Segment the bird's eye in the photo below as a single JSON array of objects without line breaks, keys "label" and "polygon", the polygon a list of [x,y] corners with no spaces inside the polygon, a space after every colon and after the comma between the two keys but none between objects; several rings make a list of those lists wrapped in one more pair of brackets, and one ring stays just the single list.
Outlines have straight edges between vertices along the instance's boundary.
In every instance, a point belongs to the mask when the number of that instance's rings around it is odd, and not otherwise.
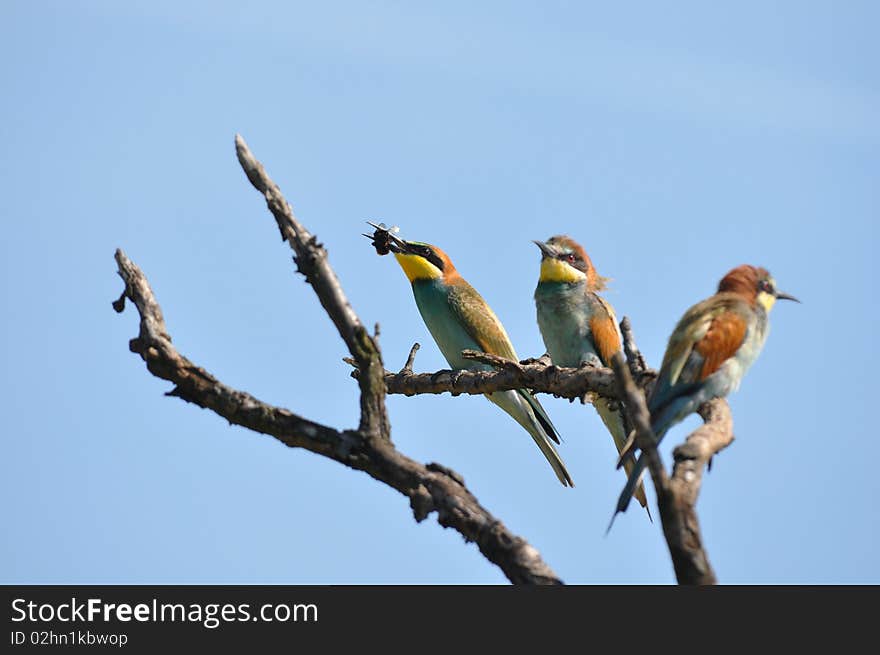
[{"label": "bird's eye", "polygon": [[570,253],[565,256],[565,261],[566,261],[571,264],[573,264],[576,260],[576,256],[572,253]]},{"label": "bird's eye", "polygon": [[769,294],[774,294],[773,284],[768,280],[762,280],[759,284],[759,290],[765,292]]}]

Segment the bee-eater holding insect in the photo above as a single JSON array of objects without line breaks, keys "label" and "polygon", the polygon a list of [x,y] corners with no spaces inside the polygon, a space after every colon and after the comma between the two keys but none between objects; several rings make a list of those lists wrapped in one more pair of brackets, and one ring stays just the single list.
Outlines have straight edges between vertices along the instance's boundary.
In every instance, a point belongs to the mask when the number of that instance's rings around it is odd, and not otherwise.
[{"label": "bee-eater holding insect", "polygon": [[[613,307],[597,293],[605,288],[606,279],[599,276],[584,248],[568,236],[554,236],[545,242],[535,241],[542,254],[539,280],[534,296],[536,304],[538,324],[546,349],[554,365],[579,368],[582,364],[610,367],[611,357],[621,349],[621,338]],[[626,443],[629,430],[619,403],[596,397],[593,404],[620,452]],[[640,482],[634,495],[650,515],[644,489]],[[624,462],[627,473],[634,469],[635,460],[631,453]]]},{"label": "bee-eater holding insect", "polygon": [[[681,421],[710,399],[724,397],[737,389],[745,373],[761,352],[769,330],[768,315],[777,299],[798,301],[795,297],[778,291],[774,280],[766,269],[748,265],[741,265],[727,273],[720,282],[716,294],[690,308],[680,320],[670,337],[658,377],[647,402],[651,415],[651,426],[658,442],[670,427]],[[626,510],[634,489],[646,465],[644,456],[640,455],[617,504],[615,515]]]},{"label": "bee-eater holding insect", "polygon": [[[447,255],[440,249],[432,245],[400,239],[384,226],[370,223],[375,229],[374,235],[367,235],[380,255],[392,252],[409,280],[421,316],[449,365],[455,370],[493,370],[489,365],[463,358],[461,352],[466,349],[477,350],[518,361],[516,353],[503,326],[490,307],[475,289],[462,278]],[[552,442],[560,443],[558,433],[537,399],[526,388],[485,394],[487,398],[506,412],[530,434],[550,464],[560,482],[566,486],[573,486],[572,479]]]}]

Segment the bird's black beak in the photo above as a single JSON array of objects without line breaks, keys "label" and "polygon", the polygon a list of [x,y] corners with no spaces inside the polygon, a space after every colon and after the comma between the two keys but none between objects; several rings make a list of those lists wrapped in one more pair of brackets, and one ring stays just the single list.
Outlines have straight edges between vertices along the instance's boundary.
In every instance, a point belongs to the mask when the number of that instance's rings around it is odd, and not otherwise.
[{"label": "bird's black beak", "polygon": [[782,299],[780,300],[788,300],[800,303],[801,301],[795,297],[789,294],[781,292],[776,292],[776,300]]},{"label": "bird's black beak", "polygon": [[538,240],[532,240],[538,246],[542,253],[542,258],[556,258],[558,254],[557,250],[549,244]]},{"label": "bird's black beak", "polygon": [[390,236],[392,252],[404,254],[417,254],[410,242],[401,239],[392,234]]}]

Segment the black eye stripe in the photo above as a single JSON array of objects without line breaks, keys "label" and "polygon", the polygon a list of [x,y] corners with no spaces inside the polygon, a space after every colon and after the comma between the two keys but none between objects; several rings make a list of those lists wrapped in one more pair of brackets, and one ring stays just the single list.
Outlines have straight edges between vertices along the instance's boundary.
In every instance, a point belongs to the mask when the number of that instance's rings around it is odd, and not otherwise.
[{"label": "black eye stripe", "polygon": [[567,263],[574,268],[585,273],[588,267],[581,256],[573,252],[564,252],[557,255],[557,259]]},{"label": "black eye stripe", "polygon": [[444,271],[444,266],[442,260],[429,248],[424,246],[420,246],[418,254],[431,263],[436,266],[439,270]]}]

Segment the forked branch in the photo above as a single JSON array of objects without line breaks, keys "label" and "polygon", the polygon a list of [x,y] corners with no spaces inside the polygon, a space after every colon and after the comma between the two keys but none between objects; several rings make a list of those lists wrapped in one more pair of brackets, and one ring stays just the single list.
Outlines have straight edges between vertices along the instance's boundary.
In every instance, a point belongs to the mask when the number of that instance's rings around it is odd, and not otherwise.
[{"label": "forked branch", "polygon": [[709,561],[700,532],[696,506],[702,480],[702,471],[714,455],[733,442],[732,417],[727,402],[723,399],[711,400],[700,407],[699,412],[706,423],[687,437],[686,441],[674,450],[674,464],[672,476],[667,476],[651,426],[644,390],[636,386],[622,355],[618,353],[613,360],[614,369],[620,381],[626,409],[636,432],[636,444],[645,457],[657,496],[659,513],[665,537],[679,584],[698,585],[715,584],[717,579]]},{"label": "forked branch", "polygon": [[403,455],[392,445],[385,403],[385,373],[377,340],[367,332],[347,300],[323,248],[296,218],[286,200],[240,137],[236,137],[237,156],[249,180],[264,196],[283,236],[294,249],[297,266],[312,286],[347,347],[357,367],[361,401],[361,419],[357,430],[342,430],[316,423],[291,411],[270,405],[246,393],[229,387],[175,350],[159,305],[143,272],[120,250],[115,251],[118,271],[126,286],[123,294],[113,305],[117,312],[123,311],[125,297],[135,304],[140,316],[139,335],[130,342],[130,349],[142,357],[152,374],[175,384],[168,394],[209,409],[231,422],[272,437],[291,447],[303,448],[364,472],[407,496],[417,522],[437,511],[439,524],[455,529],[468,541],[473,541],[488,560],[499,566],[511,582],[527,584],[562,584],[559,578],[525,539],[511,533],[503,523],[483,508],[458,474],[439,464],[423,465]]}]

